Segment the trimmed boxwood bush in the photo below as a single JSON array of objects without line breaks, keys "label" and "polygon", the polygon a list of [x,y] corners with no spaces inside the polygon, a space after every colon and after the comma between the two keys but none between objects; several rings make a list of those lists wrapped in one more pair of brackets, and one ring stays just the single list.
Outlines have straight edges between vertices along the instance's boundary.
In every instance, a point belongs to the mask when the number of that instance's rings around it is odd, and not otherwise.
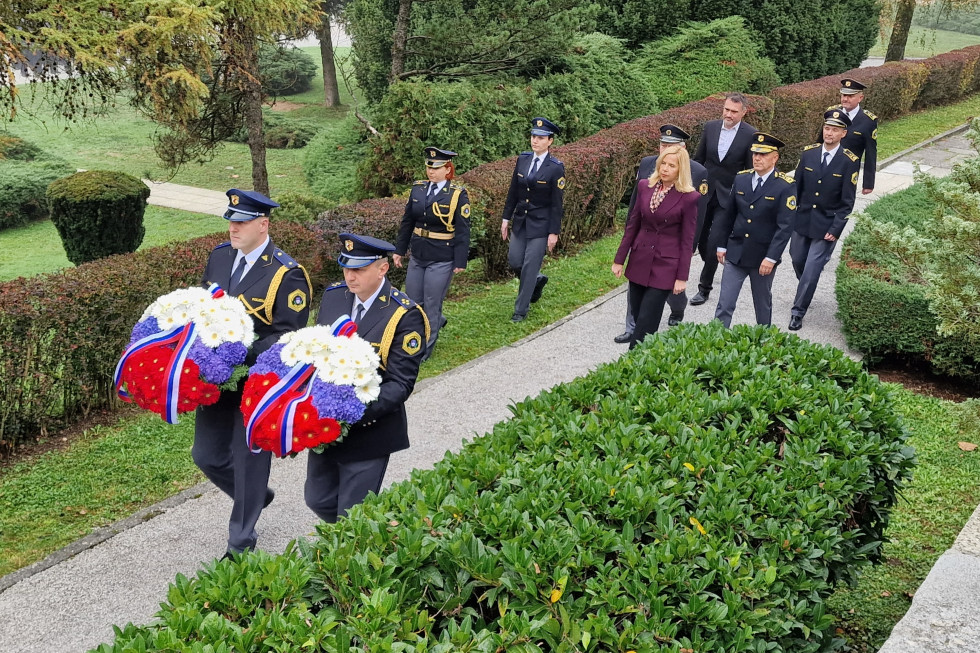
[{"label": "trimmed boxwood bush", "polygon": [[279,556],[258,553],[204,570],[193,581],[179,576],[153,626],[117,628],[115,641],[98,652],[244,650],[260,652],[312,647],[322,651],[584,651],[815,652],[833,647],[832,619],[824,605],[835,583],[849,581],[879,557],[891,509],[915,462],[890,390],[837,349],[813,344],[773,328],[740,326],[728,331],[716,323],[677,327],[585,377],[514,406],[514,417],[438,463],[368,500],[335,525],[320,524],[317,537]]},{"label": "trimmed boxwood bush", "polygon": [[47,194],[52,220],[62,240],[68,259],[76,265],[112,255],[134,252],[142,242],[145,232],[143,217],[150,190],[140,179],[124,173],[112,171],[84,171],[53,182],[48,188]]},{"label": "trimmed boxwood bush", "polygon": [[292,95],[308,91],[312,86],[312,80],[317,71],[317,66],[312,57],[295,47],[289,48],[264,45],[259,50],[259,68],[263,91],[266,95],[277,96]]},{"label": "trimmed boxwood bush", "polygon": [[[115,398],[112,383],[113,369],[145,307],[154,299],[177,288],[199,284],[209,252],[228,237],[226,232],[106,258],[58,272],[0,282],[0,378],[0,449],[6,449],[40,432],[50,431],[91,410],[113,405]],[[307,268],[314,286],[314,300],[318,302],[327,280],[325,262],[337,248],[318,239],[307,227],[273,219],[269,229],[274,242]]]}]

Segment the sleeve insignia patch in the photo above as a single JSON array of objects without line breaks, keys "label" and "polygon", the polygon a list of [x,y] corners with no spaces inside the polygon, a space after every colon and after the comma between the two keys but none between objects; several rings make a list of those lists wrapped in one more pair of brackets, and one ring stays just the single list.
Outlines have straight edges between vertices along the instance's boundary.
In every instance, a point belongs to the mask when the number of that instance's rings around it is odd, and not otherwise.
[{"label": "sleeve insignia patch", "polygon": [[422,340],[420,334],[414,331],[404,336],[401,349],[410,355],[414,355],[420,351],[422,347]]},{"label": "sleeve insignia patch", "polygon": [[566,184],[566,177],[562,177],[557,181],[557,185],[558,189],[562,190],[565,188]]},{"label": "sleeve insignia patch", "polygon": [[852,174],[851,179],[851,183],[856,186],[858,178],[858,174],[860,174],[856,171]]},{"label": "sleeve insignia patch", "polygon": [[708,191],[708,184],[706,181],[702,181],[698,189],[699,192],[701,196],[707,195]]},{"label": "sleeve insignia patch", "polygon": [[305,292],[301,290],[294,290],[288,297],[288,304],[291,309],[297,312],[299,312],[305,309],[307,305],[307,298]]},{"label": "sleeve insignia patch", "polygon": [[797,210],[797,200],[795,195],[790,195],[787,199],[786,204],[787,208],[791,210]]},{"label": "sleeve insignia patch", "polygon": [[872,140],[876,140],[877,136],[877,128],[873,130],[871,136]]},{"label": "sleeve insignia patch", "polygon": [[470,215],[470,205],[468,204],[464,204],[462,208],[460,210],[460,214],[463,218],[467,218],[468,219]]}]

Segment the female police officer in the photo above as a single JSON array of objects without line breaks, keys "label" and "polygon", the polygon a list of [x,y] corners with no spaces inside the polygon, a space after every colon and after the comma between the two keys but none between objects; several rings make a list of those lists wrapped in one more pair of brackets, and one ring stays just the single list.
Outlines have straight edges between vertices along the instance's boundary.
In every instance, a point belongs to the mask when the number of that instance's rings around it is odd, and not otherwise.
[{"label": "female police officer", "polygon": [[465,269],[470,245],[470,207],[465,187],[451,182],[456,172],[452,160],[457,153],[433,147],[425,147],[424,152],[428,181],[416,181],[412,188],[401,223],[393,257],[395,267],[402,267],[402,260],[410,246],[411,254],[405,285],[405,293],[423,307],[432,328],[423,361],[430,356],[441,328],[447,321],[441,310],[453,275]]}]

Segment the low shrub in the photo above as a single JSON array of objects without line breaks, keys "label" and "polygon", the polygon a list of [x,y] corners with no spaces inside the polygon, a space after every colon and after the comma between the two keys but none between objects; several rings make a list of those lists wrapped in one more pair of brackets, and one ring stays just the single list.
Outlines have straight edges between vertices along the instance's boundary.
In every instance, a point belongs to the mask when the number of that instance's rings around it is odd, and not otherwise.
[{"label": "low shrub", "polygon": [[310,189],[317,195],[330,200],[337,204],[351,202],[358,196],[358,183],[357,170],[360,163],[365,159],[368,149],[365,130],[351,113],[347,118],[338,124],[325,127],[306,146],[303,159],[303,171]]},{"label": "low shrub", "polygon": [[286,96],[302,93],[312,88],[312,80],[317,72],[317,65],[313,58],[298,48],[266,45],[261,47],[259,53],[259,68],[264,94],[272,96]]},{"label": "low shrub", "polygon": [[620,360],[513,407],[514,417],[427,469],[369,499],[337,524],[320,524],[317,537],[278,557],[257,554],[206,569],[191,581],[179,576],[153,626],[117,628],[115,642],[98,647],[97,652],[236,649],[264,652],[309,646],[324,651],[662,651],[823,651],[837,645],[825,602],[836,583],[849,581],[880,556],[891,509],[911,474],[915,461],[891,391],[837,349],[807,342],[773,328],[739,326],[729,331],[714,323],[682,326],[652,338]]},{"label": "low shrub", "polygon": [[74,173],[76,170],[61,160],[46,160],[24,161],[16,159],[0,160],[0,230],[23,225],[33,221],[47,219],[51,215],[46,196],[48,186],[54,181]]},{"label": "low shrub", "polygon": [[[272,110],[263,112],[263,132],[266,146],[273,149],[297,149],[305,147],[317,134],[319,126],[307,120],[293,118],[282,112]],[[241,127],[227,139],[232,142],[248,143],[248,133],[246,127]]]},{"label": "low shrub", "polygon": [[0,160],[33,161],[38,160],[51,159],[39,147],[32,143],[5,131],[0,131]]},{"label": "low shrub", "polygon": [[958,100],[976,91],[976,84],[980,71],[977,66],[980,55],[980,45],[934,56],[922,62],[929,73],[913,105],[916,110],[932,106],[947,104]]},{"label": "low shrub", "polygon": [[336,203],[319,196],[294,192],[286,192],[275,197],[275,201],[281,205],[275,211],[275,221],[280,222],[292,222],[300,224],[309,224],[314,222],[320,214],[336,206]]},{"label": "low shrub", "polygon": [[[0,386],[0,448],[9,449],[25,438],[50,430],[94,409],[112,405],[115,400],[112,384],[113,370],[135,324],[148,304],[158,297],[177,288],[199,284],[210,251],[227,237],[227,232],[152,248],[130,254],[112,256],[55,273],[0,283],[0,375],[5,380]],[[272,240],[307,268],[314,285],[314,297],[317,302],[327,281],[325,261],[335,249],[319,240],[309,229],[292,223],[274,221],[271,226]]]},{"label": "low shrub", "polygon": [[60,236],[69,260],[76,265],[113,255],[134,252],[142,242],[145,232],[143,217],[150,190],[140,179],[124,173],[112,171],[84,171],[52,182],[47,189],[47,197],[53,222]]},{"label": "low shrub", "polygon": [[714,93],[737,91],[763,95],[780,83],[774,63],[763,55],[754,35],[748,30],[742,16],[732,16],[707,23],[693,23],[644,46],[629,66],[638,74],[650,78],[661,108],[671,108],[701,99]]}]

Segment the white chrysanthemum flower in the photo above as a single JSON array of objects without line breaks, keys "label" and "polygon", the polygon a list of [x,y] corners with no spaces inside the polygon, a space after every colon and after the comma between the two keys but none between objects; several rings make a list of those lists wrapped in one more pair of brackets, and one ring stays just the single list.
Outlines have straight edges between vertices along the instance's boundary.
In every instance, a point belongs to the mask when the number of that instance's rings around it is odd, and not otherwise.
[{"label": "white chrysanthemum flower", "polygon": [[243,305],[238,299],[226,296],[215,298],[204,288],[195,287],[176,290],[157,299],[144,311],[141,321],[151,317],[156,319],[161,328],[168,329],[194,322],[203,343],[211,347],[215,347],[225,342],[239,342],[249,347],[254,339],[254,326]]},{"label": "white chrysanthemum flower", "polygon": [[380,378],[376,374],[374,379],[365,384],[356,386],[355,387],[355,394],[359,401],[366,404],[377,399],[380,394]]}]

